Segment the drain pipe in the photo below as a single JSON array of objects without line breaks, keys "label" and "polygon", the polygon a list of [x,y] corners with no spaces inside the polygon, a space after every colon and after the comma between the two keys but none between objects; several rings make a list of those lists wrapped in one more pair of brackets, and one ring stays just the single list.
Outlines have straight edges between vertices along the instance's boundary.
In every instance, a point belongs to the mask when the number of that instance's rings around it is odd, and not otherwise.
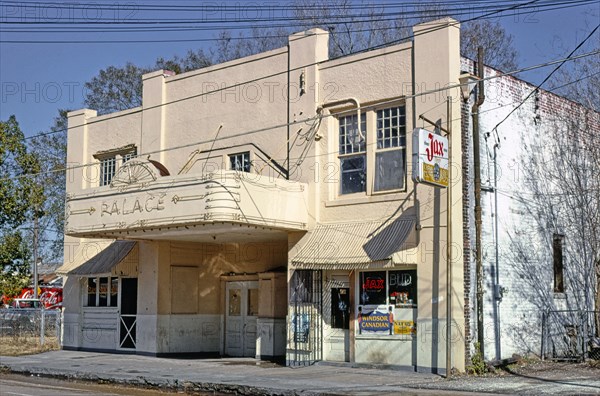
[{"label": "drain pipe", "polygon": [[336,106],[350,102],[354,103],[356,107],[357,125],[357,130],[361,139],[366,139],[361,129],[361,108],[360,103],[357,98],[352,97],[324,103],[318,106],[317,110],[320,111],[326,108]]},{"label": "drain pipe", "polygon": [[493,298],[495,318],[494,316],[495,338],[496,361],[501,361],[500,324],[500,309],[499,305],[502,300],[503,291],[500,285],[499,273],[499,242],[498,237],[499,233],[498,228],[498,199],[497,176],[497,151],[499,147],[499,142],[494,143],[494,152],[493,156],[494,162],[494,199],[495,203],[494,216],[495,226],[494,224],[495,232],[495,269],[494,294]]},{"label": "drain pipe", "polygon": [[480,157],[480,141],[479,108],[485,101],[484,84],[483,47],[478,47],[477,71],[478,83],[477,98],[471,109],[473,128],[474,177],[475,201],[476,252],[476,289],[477,319],[477,338],[479,345],[479,351],[484,359],[484,336],[483,313],[483,276],[482,253],[482,220],[481,197],[481,180]]}]

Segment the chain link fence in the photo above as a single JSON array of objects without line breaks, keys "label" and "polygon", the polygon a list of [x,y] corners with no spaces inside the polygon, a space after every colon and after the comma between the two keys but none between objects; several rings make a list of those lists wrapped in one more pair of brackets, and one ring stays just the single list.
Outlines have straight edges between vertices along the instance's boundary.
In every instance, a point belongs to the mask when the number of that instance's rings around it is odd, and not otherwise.
[{"label": "chain link fence", "polygon": [[600,360],[600,339],[596,323],[597,311],[570,310],[544,311],[542,322],[542,346],[541,355],[543,359],[582,361],[589,359]]},{"label": "chain link fence", "polygon": [[0,310],[0,341],[5,341],[2,345],[13,342],[16,346],[21,341],[33,342],[37,341],[40,345],[51,344],[61,345],[61,311],[57,309],[48,310],[41,308],[11,308]]}]

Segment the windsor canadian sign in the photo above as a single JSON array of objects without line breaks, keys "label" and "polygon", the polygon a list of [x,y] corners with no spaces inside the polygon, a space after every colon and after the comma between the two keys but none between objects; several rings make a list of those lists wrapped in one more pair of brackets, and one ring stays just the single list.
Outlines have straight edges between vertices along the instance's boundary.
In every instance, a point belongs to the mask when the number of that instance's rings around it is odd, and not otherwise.
[{"label": "windsor canadian sign", "polygon": [[413,163],[413,173],[412,177],[415,182],[427,184],[439,187],[448,187],[449,169],[448,144],[448,139],[433,132],[420,128],[414,128],[413,133],[412,149]]}]

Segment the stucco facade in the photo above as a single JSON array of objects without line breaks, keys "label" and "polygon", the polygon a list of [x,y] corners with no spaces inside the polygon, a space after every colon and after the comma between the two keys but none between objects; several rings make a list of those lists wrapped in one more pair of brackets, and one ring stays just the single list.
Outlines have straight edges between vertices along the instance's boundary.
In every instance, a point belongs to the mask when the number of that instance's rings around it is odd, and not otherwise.
[{"label": "stucco facade", "polygon": [[[328,59],[328,34],[318,28],[290,36],[288,47],[182,74],[160,71],[143,76],[143,106],[122,112],[98,116],[95,111],[86,109],[69,113],[68,160],[72,170],[67,179],[65,258],[64,348],[108,350],[153,355],[188,354],[251,356],[264,359],[285,358],[288,364],[308,364],[320,360],[393,365],[442,373],[446,367],[447,307],[447,234],[451,235],[451,365],[461,371],[465,369],[465,298],[463,260],[463,204],[459,30],[459,24],[449,19],[416,26],[414,41],[332,60]],[[433,130],[422,116],[451,130],[449,148],[453,170],[450,189],[420,185],[411,180],[412,129],[422,127]],[[451,189],[452,212],[448,217],[446,193]]]}]

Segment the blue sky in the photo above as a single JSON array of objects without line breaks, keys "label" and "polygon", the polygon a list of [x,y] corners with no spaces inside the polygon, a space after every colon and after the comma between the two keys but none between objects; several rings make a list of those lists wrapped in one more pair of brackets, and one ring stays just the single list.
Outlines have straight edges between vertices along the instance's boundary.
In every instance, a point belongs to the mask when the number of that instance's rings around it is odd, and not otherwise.
[{"label": "blue sky", "polygon": [[[54,33],[36,34],[0,32],[0,119],[4,120],[12,114],[16,115],[26,135],[32,135],[49,129],[59,108],[77,109],[82,107],[83,85],[102,69],[112,65],[120,66],[130,61],[138,65],[151,65],[158,56],[184,55],[188,49],[209,48],[211,42],[156,43],[52,44],[6,43],[11,40],[125,40],[129,39],[156,40],[168,38],[190,39],[215,37],[215,31],[199,31],[168,33],[116,33],[64,34]],[[525,15],[512,12],[501,18],[497,19],[513,37],[519,54],[519,66],[528,66],[542,63],[565,56],[600,22],[600,0],[592,4],[551,11],[535,12]],[[0,28],[11,27],[6,21],[46,21],[56,17],[58,12],[71,12],[70,19],[85,10],[54,8],[50,5],[33,5],[25,9],[16,7],[10,2],[0,1]],[[143,0],[139,2],[120,2],[123,6],[115,10],[101,12],[104,18],[121,19],[156,16],[156,11],[139,12],[134,16],[132,5],[162,4],[153,0]],[[553,68],[543,68],[520,76],[530,82],[539,83]],[[223,17],[233,21],[241,11],[233,11]],[[168,4],[198,4],[202,3],[179,0]],[[600,39],[597,33],[594,39],[597,46]],[[257,4],[277,4],[271,1]],[[100,3],[95,4],[114,4],[117,2]],[[67,5],[74,2],[61,2]]]}]

